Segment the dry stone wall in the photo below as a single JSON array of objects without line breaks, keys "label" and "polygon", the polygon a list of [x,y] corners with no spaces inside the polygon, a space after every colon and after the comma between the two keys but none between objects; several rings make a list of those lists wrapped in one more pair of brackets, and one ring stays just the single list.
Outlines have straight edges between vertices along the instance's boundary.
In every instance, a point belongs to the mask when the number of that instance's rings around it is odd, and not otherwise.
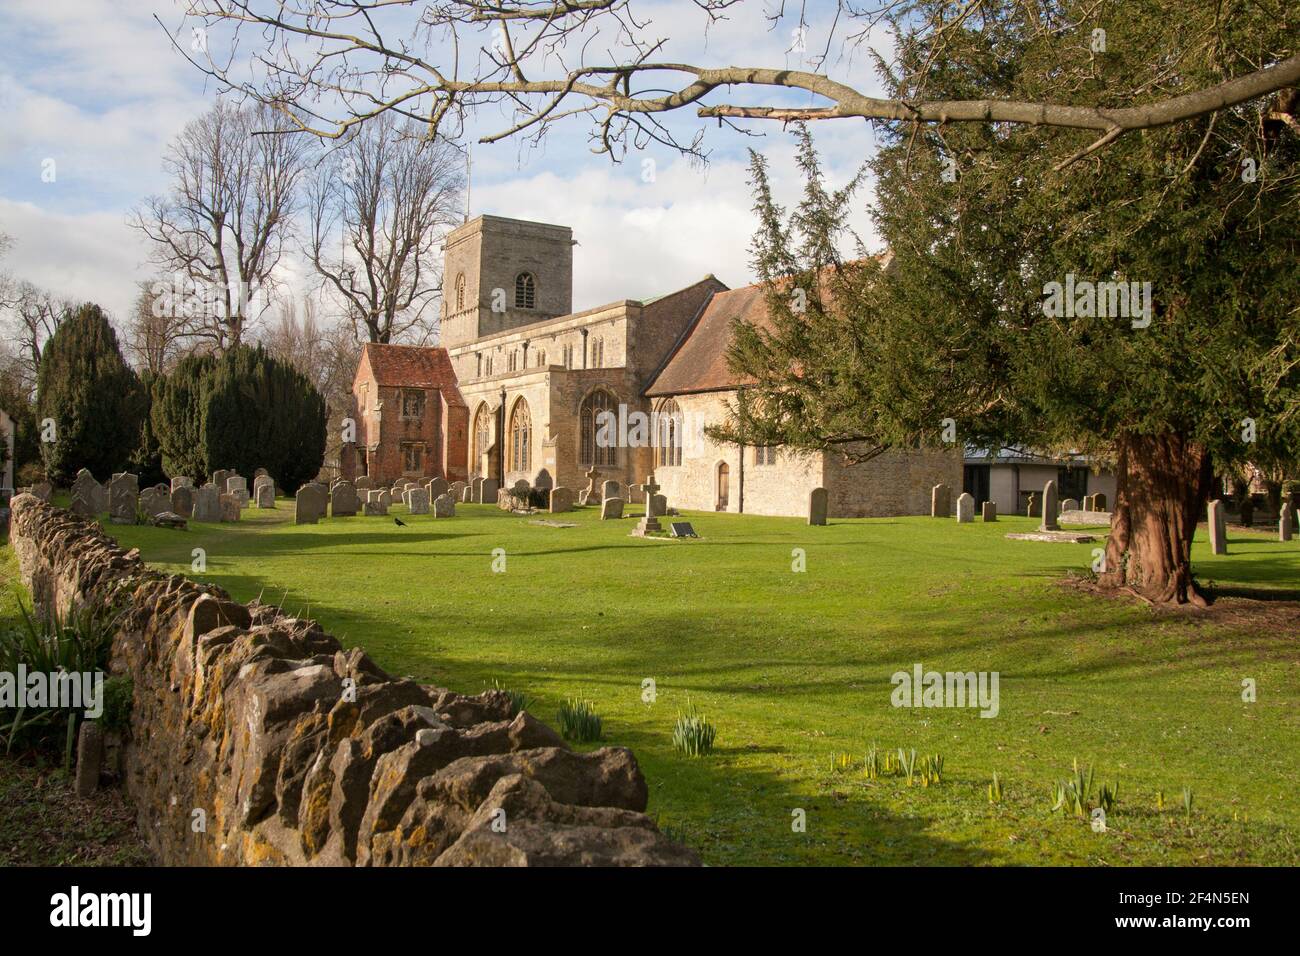
[{"label": "dry stone wall", "polygon": [[347,649],[313,622],[288,617],[272,606],[235,603],[222,589],[147,568],[136,550],[125,551],[96,524],[24,494],[14,499],[11,537],[26,581],[39,607],[108,606],[119,614],[111,668],[134,678],[134,701],[126,757],[126,786],[159,862],[170,865],[696,865],[694,853],[666,838],[645,814],[647,786],[630,750],[613,746],[582,754],[571,751],[554,731],[525,711],[515,714],[505,692],[491,691],[471,697],[387,675],[359,648]]}]

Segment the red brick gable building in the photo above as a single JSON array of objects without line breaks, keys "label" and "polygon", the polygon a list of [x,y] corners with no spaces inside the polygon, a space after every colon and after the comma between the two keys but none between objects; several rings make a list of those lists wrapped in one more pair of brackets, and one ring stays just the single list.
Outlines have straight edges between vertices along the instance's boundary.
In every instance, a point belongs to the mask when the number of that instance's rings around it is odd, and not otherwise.
[{"label": "red brick gable building", "polygon": [[445,349],[368,343],[363,348],[353,386],[355,442],[344,446],[341,464],[342,476],[351,480],[367,474],[378,483],[387,483],[403,477],[418,479],[440,476],[451,482],[467,478],[468,410],[457,386],[456,376]]}]

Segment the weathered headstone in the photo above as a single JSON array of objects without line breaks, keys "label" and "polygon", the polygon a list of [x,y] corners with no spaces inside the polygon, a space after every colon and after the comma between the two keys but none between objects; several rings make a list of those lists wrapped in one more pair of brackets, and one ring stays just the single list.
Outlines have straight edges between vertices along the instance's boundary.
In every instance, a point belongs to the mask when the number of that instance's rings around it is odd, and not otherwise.
[{"label": "weathered headstone", "polygon": [[1220,499],[1209,501],[1207,513],[1207,522],[1212,552],[1216,555],[1227,554],[1226,521],[1226,510],[1225,503]]},{"label": "weathered headstone", "polygon": [[956,512],[956,519],[958,523],[972,523],[974,520],[974,498],[969,492],[964,492],[957,497]]},{"label": "weathered headstone", "polygon": [[380,489],[378,492],[378,500],[384,514],[388,514],[388,509],[392,506],[393,496],[388,489]]},{"label": "weathered headstone", "polygon": [[308,483],[299,488],[295,496],[295,525],[316,524],[320,518],[325,515],[327,502],[327,492],[323,486],[315,483]]},{"label": "weathered headstone", "polygon": [[170,478],[170,490],[174,492],[177,489],[183,487],[193,487],[193,482],[191,478],[182,476]]},{"label": "weathered headstone", "polygon": [[411,515],[424,515],[429,513],[430,506],[428,489],[416,487],[408,490],[407,493],[406,504]]},{"label": "weathered headstone", "polygon": [[335,517],[355,516],[359,509],[359,503],[357,491],[351,482],[345,481],[339,481],[334,484],[330,492],[330,516]]},{"label": "weathered headstone", "polygon": [[454,501],[459,502],[464,501],[464,491],[468,486],[466,482],[461,481],[451,482],[445,493],[450,494]]},{"label": "weathered headstone", "polygon": [[1029,493],[1026,508],[1026,516],[1031,517],[1041,517],[1041,505],[1039,493]]},{"label": "weathered headstone", "polygon": [[481,504],[492,504],[498,502],[499,483],[497,479],[487,478],[482,478],[477,486],[477,493],[474,499],[475,502]]},{"label": "weathered headstone", "polygon": [[594,504],[600,500],[596,482],[599,477],[600,473],[593,465],[585,474],[588,480],[588,484],[586,488],[581,490],[579,494],[579,504],[583,505]]},{"label": "weathered headstone", "polygon": [[109,505],[110,519],[113,523],[132,524],[136,523],[138,496],[139,498],[138,479],[134,474],[122,473],[111,481],[109,487]]},{"label": "weathered headstone", "polygon": [[997,521],[997,513],[996,502],[992,500],[986,500],[982,505],[982,520],[986,522]]},{"label": "weathered headstone", "polygon": [[372,484],[372,478],[366,474],[361,476],[357,477],[353,483],[355,488],[358,492],[371,490]]},{"label": "weathered headstone", "polygon": [[73,494],[72,500],[70,504],[70,511],[78,516],[89,519],[94,519],[97,514],[92,503],[81,493],[79,492]]},{"label": "weathered headstone", "polygon": [[933,486],[931,500],[931,516],[947,518],[951,512],[951,491],[948,485],[941,483]]},{"label": "weathered headstone", "polygon": [[633,533],[641,537],[648,533],[660,531],[661,527],[654,512],[658,504],[655,500],[661,487],[656,482],[652,473],[643,486],[647,502],[647,506],[645,515],[638,524]]},{"label": "weathered headstone", "polygon": [[463,489],[458,500],[462,503],[473,503],[473,487],[467,483]]},{"label": "weathered headstone", "polygon": [[218,469],[213,471],[211,478],[212,483],[217,487],[219,494],[226,493],[226,483],[228,479],[234,472],[227,469]]},{"label": "weathered headstone", "polygon": [[553,514],[568,512],[572,510],[575,497],[573,490],[563,486],[557,486],[550,489],[548,505],[549,512]]},{"label": "weathered headstone", "polygon": [[649,494],[644,497],[646,497],[646,514],[655,517],[661,517],[667,515],[668,511],[667,497],[662,494]]},{"label": "weathered headstone", "polygon": [[1097,493],[1092,496],[1093,500],[1093,506],[1092,510],[1100,512],[1106,512],[1108,503],[1105,493]]},{"label": "weathered headstone", "polygon": [[455,504],[454,500],[449,493],[439,496],[433,503],[433,513],[435,518],[450,518],[455,516]]},{"label": "weathered headstone", "polygon": [[808,518],[808,524],[814,526],[823,526],[827,524],[828,502],[828,491],[824,488],[818,487],[811,490],[809,495]]},{"label": "weathered headstone", "polygon": [[624,502],[622,498],[607,498],[602,502],[601,517],[602,520],[615,519],[619,519],[623,518]]},{"label": "weathered headstone", "polygon": [[193,517],[195,489],[187,485],[181,485],[173,489],[170,498],[170,510],[185,518]]},{"label": "weathered headstone", "polygon": [[1055,480],[1049,480],[1044,487],[1042,506],[1042,523],[1039,530],[1048,531],[1060,530],[1059,519],[1059,503],[1056,484]]},{"label": "weathered headstone", "polygon": [[76,770],[75,775],[75,791],[79,797],[88,797],[97,791],[104,752],[104,739],[103,728],[99,721],[94,719],[83,722],[78,733]]},{"label": "weathered headstone", "polygon": [[1080,510],[1079,501],[1070,497],[1061,501],[1060,506],[1060,512],[1062,513]]},{"label": "weathered headstone", "polygon": [[34,484],[31,488],[31,494],[43,501],[49,502],[53,493],[53,485],[47,481],[42,481]]},{"label": "weathered headstone", "polygon": [[532,489],[530,483],[524,479],[519,479],[512,486],[510,490],[510,496],[517,507],[524,508],[529,507],[529,500]]},{"label": "weathered headstone", "polygon": [[254,498],[256,506],[260,509],[275,509],[275,485],[273,479],[267,474],[254,478]]},{"label": "weathered headstone", "polygon": [[84,468],[77,473],[72,485],[71,490],[74,497],[80,495],[91,509],[93,514],[98,514],[108,510],[108,497],[107,488],[96,481],[90,471]]},{"label": "weathered headstone", "polygon": [[434,477],[428,481],[425,487],[430,502],[435,501],[440,496],[449,492],[450,484],[442,477]]},{"label": "weathered headstone", "polygon": [[622,484],[617,480],[611,479],[603,482],[601,492],[602,500],[613,497],[623,497],[623,489]]},{"label": "weathered headstone", "polygon": [[368,516],[383,515],[388,515],[388,505],[386,501],[388,493],[382,490],[370,489],[367,493],[367,497],[363,505],[363,514]]},{"label": "weathered headstone", "polygon": [[216,522],[220,520],[220,509],[219,492],[214,484],[209,484],[196,489],[194,496],[192,520],[199,522]]},{"label": "weathered headstone", "polygon": [[239,522],[242,509],[239,497],[232,493],[219,495],[220,522]]},{"label": "weathered headstone", "polygon": [[1290,502],[1288,501],[1283,503],[1279,515],[1279,541],[1284,542],[1292,540],[1293,534],[1293,520],[1294,510]]}]

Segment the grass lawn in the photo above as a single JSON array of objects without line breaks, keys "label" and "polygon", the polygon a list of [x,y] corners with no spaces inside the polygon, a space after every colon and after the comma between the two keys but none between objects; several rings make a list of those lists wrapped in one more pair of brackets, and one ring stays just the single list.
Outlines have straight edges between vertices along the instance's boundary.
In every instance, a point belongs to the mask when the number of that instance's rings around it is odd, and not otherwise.
[{"label": "grass lawn", "polygon": [[[191,576],[218,583],[239,600],[262,599],[318,620],[347,644],[361,644],[387,670],[474,694],[493,681],[526,694],[535,713],[555,726],[557,706],[569,695],[590,698],[604,718],[604,742],[632,747],[650,783],[650,813],[713,864],[1300,864],[1300,650],[1294,606],[1225,598],[1210,613],[1159,613],[1135,601],[1100,598],[1060,583],[1068,571],[1087,571],[1094,546],[1007,541],[1007,531],[1027,530],[1037,522],[1017,517],[967,525],[927,518],[840,520],[816,529],[797,519],[690,513],[701,540],[643,540],[629,537],[633,521],[600,522],[595,508],[553,517],[574,527],[551,527],[486,506],[459,506],[455,520],[400,514],[409,526],[361,516],[298,527],[291,523],[292,501],[273,512],[249,510],[238,525],[192,525],[187,532],[110,525],[109,531],[160,568],[190,574],[192,548],[206,549],[207,571]],[[1295,599],[1300,582],[1300,545],[1237,531],[1228,556],[1213,557],[1199,539],[1193,559],[1202,582]],[[1000,714],[983,720],[977,710],[894,708],[890,676],[919,662],[936,671],[999,671]],[[1069,777],[1074,757],[1121,788],[1105,834],[1049,810],[1051,783]],[[932,788],[864,778],[861,759],[872,742],[944,755],[944,780]],[[672,722],[690,697],[718,728],[715,754],[690,760],[672,750]],[[995,770],[1004,780],[1004,801],[991,806],[985,791]],[[806,811],[806,833],[791,832],[793,810]],[[1195,793],[1190,821],[1180,806],[1185,785]],[[1242,702],[1245,678],[1256,681],[1258,701]],[[657,682],[657,701],[642,702],[644,679]],[[806,572],[792,572],[794,548],[806,551]],[[492,551],[505,549],[506,571],[494,573]],[[831,759],[851,754],[852,768],[836,772]]]}]

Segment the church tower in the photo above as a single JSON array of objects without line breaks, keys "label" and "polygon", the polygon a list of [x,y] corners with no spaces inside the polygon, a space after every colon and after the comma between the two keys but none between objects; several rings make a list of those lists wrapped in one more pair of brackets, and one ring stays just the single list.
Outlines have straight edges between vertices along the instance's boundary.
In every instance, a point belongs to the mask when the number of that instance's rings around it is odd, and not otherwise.
[{"label": "church tower", "polygon": [[490,335],[572,313],[572,231],[569,227],[484,215],[463,224],[448,234],[444,249],[444,289],[440,345],[448,349],[468,344]]}]

